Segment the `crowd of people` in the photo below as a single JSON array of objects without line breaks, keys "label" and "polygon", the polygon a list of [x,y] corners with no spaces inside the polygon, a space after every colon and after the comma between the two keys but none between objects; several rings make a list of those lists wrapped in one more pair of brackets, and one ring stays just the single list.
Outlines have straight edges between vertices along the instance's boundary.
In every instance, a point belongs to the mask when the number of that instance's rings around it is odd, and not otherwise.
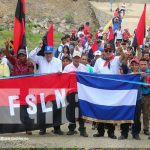
[{"label": "crowd of people", "polygon": [[[9,40],[5,42],[5,47],[0,49],[0,76],[2,77],[17,76],[37,73],[41,74],[50,73],[67,73],[77,71],[90,73],[105,74],[141,74],[141,82],[150,83],[150,40],[149,36],[146,37],[145,40],[141,46],[133,47],[131,42],[133,37],[127,28],[123,29],[120,25],[119,28],[114,31],[114,36],[113,43],[108,41],[109,29],[107,33],[103,33],[103,28],[101,25],[94,36],[91,32],[90,22],[86,22],[85,25],[81,25],[78,30],[73,28],[70,35],[68,33],[61,38],[61,42],[57,49],[54,49],[54,47],[47,45],[43,37],[43,39],[35,49],[30,52],[28,56],[25,49],[19,49],[17,55],[13,55],[12,45]],[[120,125],[121,135],[118,139],[122,140],[127,139],[130,127],[132,127],[132,135],[134,139],[140,140],[141,122],[141,111],[143,114],[143,131],[145,135],[150,135],[149,128],[149,121],[150,99],[150,87],[145,85],[141,85],[138,93],[135,113],[134,124],[124,123]],[[97,128],[97,133],[92,136],[97,137],[103,137],[106,129],[108,130],[108,137],[114,139],[118,138],[115,135],[115,125],[111,123],[97,123],[93,122],[93,129]],[[88,137],[86,130],[85,123],[85,119],[79,118],[79,130],[81,136]],[[67,135],[73,135],[77,133],[76,129],[76,122],[74,119],[74,123],[69,124],[68,128],[69,128]],[[61,135],[64,133],[61,130],[60,126],[54,126],[54,133]],[[41,128],[39,134],[44,135],[46,132],[46,128]],[[32,132],[27,129],[26,134],[32,134]],[[75,99],[75,95],[72,95],[71,100]],[[148,29],[148,35],[150,34],[150,29]]]}]

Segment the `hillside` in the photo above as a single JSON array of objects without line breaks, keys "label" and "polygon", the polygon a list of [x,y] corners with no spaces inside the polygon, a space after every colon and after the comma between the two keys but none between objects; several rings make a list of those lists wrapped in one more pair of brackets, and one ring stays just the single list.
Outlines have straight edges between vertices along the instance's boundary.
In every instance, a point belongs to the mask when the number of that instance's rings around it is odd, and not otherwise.
[{"label": "hillside", "polygon": [[[78,27],[82,24],[83,24],[88,21],[89,21],[91,25],[93,30],[96,29],[95,27],[98,23],[90,3],[88,0],[26,0],[26,33],[27,41],[29,49],[30,49],[34,48],[41,38],[46,32],[48,29],[50,21],[53,21],[55,26],[55,43],[56,47],[60,42],[60,39],[63,33],[69,33],[73,27],[79,28]],[[3,46],[4,41],[9,38],[10,40],[13,36],[12,30],[13,32],[14,17],[17,1],[18,0],[0,0],[0,46]]]},{"label": "hillside", "polygon": [[[90,9],[88,0],[79,0],[75,1],[71,0],[26,0],[26,8],[27,16],[30,16],[34,18],[40,18],[47,17],[53,20],[55,17],[55,19],[58,18],[63,19],[67,17],[72,17],[75,24],[81,24],[87,22],[85,21],[93,22],[92,20],[91,13],[92,13]],[[0,0],[0,17],[11,15],[13,16],[15,12],[15,8],[16,6],[17,0]]]}]

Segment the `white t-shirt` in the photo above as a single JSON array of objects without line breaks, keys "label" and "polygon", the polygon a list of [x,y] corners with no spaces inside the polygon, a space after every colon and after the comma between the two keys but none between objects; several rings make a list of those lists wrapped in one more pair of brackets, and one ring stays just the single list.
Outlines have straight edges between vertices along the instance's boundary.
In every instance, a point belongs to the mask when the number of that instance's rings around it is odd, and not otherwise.
[{"label": "white t-shirt", "polygon": [[87,72],[87,69],[85,65],[81,64],[80,63],[78,67],[75,67],[72,62],[71,64],[67,65],[64,69],[63,73],[74,72]]},{"label": "white t-shirt", "polygon": [[120,62],[119,58],[121,57],[119,56],[115,56],[115,58],[114,59],[110,61],[110,68],[107,67],[109,66],[104,66],[105,60],[101,58],[97,59],[97,60],[94,66],[94,73],[103,74],[119,74]]},{"label": "white t-shirt", "polygon": [[116,39],[122,39],[122,37],[123,31],[121,30],[116,30]]}]

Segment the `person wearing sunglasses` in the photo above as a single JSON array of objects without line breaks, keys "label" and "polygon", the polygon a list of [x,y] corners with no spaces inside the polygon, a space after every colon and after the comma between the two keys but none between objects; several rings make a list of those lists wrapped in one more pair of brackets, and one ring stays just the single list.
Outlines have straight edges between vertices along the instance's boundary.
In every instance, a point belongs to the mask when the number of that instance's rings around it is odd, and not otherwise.
[{"label": "person wearing sunglasses", "polygon": [[119,74],[119,68],[122,61],[125,57],[125,56],[123,52],[121,48],[120,51],[120,56],[115,56],[112,49],[107,45],[109,44],[105,45],[104,51],[103,52],[103,56],[96,61],[94,68],[94,72],[100,74]]},{"label": "person wearing sunglasses", "polygon": [[[115,56],[112,49],[111,50],[111,45],[107,43],[106,45],[105,43],[104,50],[102,55],[103,56],[97,59],[95,64],[94,67],[94,73],[101,74],[119,74],[119,70],[121,62],[123,61],[125,57],[123,52],[121,48],[120,51],[120,56]],[[103,137],[105,132],[105,128],[106,126],[108,130],[107,134],[108,132],[108,137],[112,139],[117,139],[117,136],[116,138],[114,131],[115,133],[115,128],[114,124],[108,123],[98,123],[97,126],[97,130],[98,132],[92,136],[97,137]]]}]

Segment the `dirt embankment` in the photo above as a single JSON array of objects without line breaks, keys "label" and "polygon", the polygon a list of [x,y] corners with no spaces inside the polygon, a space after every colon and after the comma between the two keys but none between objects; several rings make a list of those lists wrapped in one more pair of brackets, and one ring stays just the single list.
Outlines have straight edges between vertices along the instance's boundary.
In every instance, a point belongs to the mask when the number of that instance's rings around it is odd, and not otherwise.
[{"label": "dirt embankment", "polygon": [[[90,8],[90,4],[88,0],[79,0],[75,1],[71,0],[26,0],[26,8],[27,16],[36,17],[34,18],[40,17],[38,18],[47,17],[52,19],[53,20],[55,18],[59,18],[63,20],[64,18],[69,17],[74,19],[74,23],[77,24],[82,24],[88,21],[92,23],[96,21],[94,19],[93,21],[93,16],[92,11]],[[17,0],[0,0],[0,17],[6,16],[14,16]]]}]

